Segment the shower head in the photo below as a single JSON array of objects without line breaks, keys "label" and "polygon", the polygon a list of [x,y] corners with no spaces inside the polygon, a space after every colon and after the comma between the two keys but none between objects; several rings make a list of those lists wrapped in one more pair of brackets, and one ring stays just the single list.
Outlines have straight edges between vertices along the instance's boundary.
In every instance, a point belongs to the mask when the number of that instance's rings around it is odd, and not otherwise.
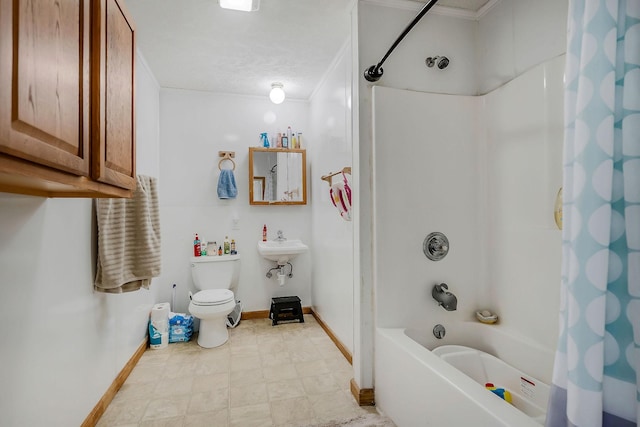
[{"label": "shower head", "polygon": [[435,64],[439,69],[443,69],[446,68],[449,64],[449,59],[445,56],[436,56],[434,57],[430,57],[426,58],[425,63],[427,67],[432,68]]}]

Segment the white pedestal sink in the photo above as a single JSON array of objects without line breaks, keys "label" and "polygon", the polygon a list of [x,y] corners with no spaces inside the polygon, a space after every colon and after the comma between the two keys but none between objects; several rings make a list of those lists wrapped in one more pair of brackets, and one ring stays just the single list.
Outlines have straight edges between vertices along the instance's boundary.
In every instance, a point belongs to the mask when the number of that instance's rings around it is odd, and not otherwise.
[{"label": "white pedestal sink", "polygon": [[259,241],[257,247],[261,256],[268,260],[275,261],[280,266],[284,265],[299,254],[304,253],[308,250],[308,246],[298,239],[289,239],[285,240],[281,240]]}]

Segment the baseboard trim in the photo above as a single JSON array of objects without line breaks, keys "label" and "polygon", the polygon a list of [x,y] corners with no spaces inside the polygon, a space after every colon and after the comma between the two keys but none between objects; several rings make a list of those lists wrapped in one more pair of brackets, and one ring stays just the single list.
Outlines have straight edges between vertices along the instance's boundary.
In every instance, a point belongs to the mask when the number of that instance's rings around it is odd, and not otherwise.
[{"label": "baseboard trim", "polygon": [[132,356],[119,373],[110,386],[81,425],[81,427],[88,427],[95,426],[106,410],[109,405],[132,371],[147,348],[148,344],[148,337],[146,337]]},{"label": "baseboard trim", "polygon": [[364,389],[360,389],[355,380],[351,378],[350,385],[351,392],[357,402],[360,406],[375,406],[375,394],[373,388]]},{"label": "baseboard trim", "polygon": [[316,320],[319,324],[336,346],[350,364],[352,364],[352,356],[350,352],[347,348],[337,337],[329,327],[315,311],[311,310],[311,313]]},{"label": "baseboard trim", "polygon": [[263,319],[265,319],[269,318],[269,315],[270,311],[268,310],[263,310],[259,311],[243,312],[241,314],[241,320]]},{"label": "baseboard trim", "polygon": [[[261,310],[257,311],[241,312],[241,320],[264,319],[268,319],[270,314],[270,310]],[[312,314],[312,311],[311,307],[302,307],[303,314]]]}]

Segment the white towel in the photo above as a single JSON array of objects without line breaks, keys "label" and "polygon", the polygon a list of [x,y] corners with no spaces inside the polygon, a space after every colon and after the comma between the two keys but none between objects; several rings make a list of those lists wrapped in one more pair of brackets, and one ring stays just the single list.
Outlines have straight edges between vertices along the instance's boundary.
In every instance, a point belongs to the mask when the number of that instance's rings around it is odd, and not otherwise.
[{"label": "white towel", "polygon": [[120,293],[138,290],[142,287],[148,289],[152,278],[160,275],[161,264],[160,243],[160,228],[157,183],[156,177],[138,176],[136,189],[132,198],[128,199],[117,198],[96,200],[96,208],[98,228],[98,254],[95,290],[110,293]]}]

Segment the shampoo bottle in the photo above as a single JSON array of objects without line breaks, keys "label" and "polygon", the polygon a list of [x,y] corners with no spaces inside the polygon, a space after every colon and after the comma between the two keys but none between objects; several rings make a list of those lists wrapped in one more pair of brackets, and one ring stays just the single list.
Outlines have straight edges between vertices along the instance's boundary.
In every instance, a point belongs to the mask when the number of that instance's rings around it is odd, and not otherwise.
[{"label": "shampoo bottle", "polygon": [[230,245],[230,254],[232,255],[236,255],[237,253],[236,247],[236,243],[234,239],[232,239]]},{"label": "shampoo bottle", "polygon": [[225,239],[223,243],[224,253],[226,255],[230,254],[230,243],[228,237],[229,236],[225,236]]},{"label": "shampoo bottle", "polygon": [[201,256],[201,248],[200,243],[201,243],[197,233],[195,235],[194,243],[193,241],[194,249],[194,256],[197,257]]}]

